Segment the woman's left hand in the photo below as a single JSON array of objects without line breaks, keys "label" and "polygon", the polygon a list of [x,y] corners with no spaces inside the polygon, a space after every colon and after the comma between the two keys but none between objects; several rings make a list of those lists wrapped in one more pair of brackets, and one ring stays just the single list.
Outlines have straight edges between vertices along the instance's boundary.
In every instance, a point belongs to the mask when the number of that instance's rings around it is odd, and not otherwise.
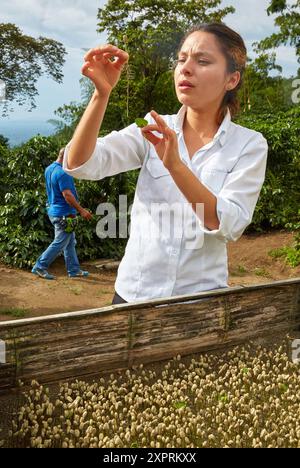
[{"label": "woman's left hand", "polygon": [[[151,143],[152,143],[159,157],[162,161],[165,167],[170,170],[177,165],[182,162],[179,153],[177,137],[176,132],[169,128],[165,122],[155,111],[151,111],[150,113],[156,123],[147,125],[141,129],[143,136]],[[156,136],[151,132],[155,131],[162,134],[162,138]]]}]

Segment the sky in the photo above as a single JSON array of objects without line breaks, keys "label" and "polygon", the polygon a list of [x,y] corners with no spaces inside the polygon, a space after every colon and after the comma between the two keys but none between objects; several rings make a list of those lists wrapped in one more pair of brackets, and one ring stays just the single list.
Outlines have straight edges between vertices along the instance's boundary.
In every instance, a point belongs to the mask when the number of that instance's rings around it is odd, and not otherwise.
[{"label": "sky", "polygon": [[[14,106],[14,111],[2,122],[7,124],[22,120],[45,122],[49,119],[56,118],[54,112],[58,107],[73,101],[79,102],[81,98],[79,82],[81,75],[80,70],[83,62],[84,48],[88,49],[106,42],[106,33],[97,34],[97,10],[106,4],[107,0],[0,0],[0,22],[13,22],[21,29],[23,33],[34,37],[43,36],[57,40],[64,45],[68,53],[63,70],[64,77],[63,82],[59,84],[48,78],[42,77],[38,82],[39,95],[36,99],[37,108],[28,113],[28,106]],[[241,34],[247,47],[249,56],[253,57],[251,44],[275,32],[273,21],[275,15],[267,16],[266,9],[269,4],[269,0],[222,0],[221,7],[231,5],[235,7],[236,12],[224,18],[224,22]],[[277,61],[283,68],[283,75],[288,77],[296,74],[299,66],[293,49],[289,47],[280,47],[277,51]]]}]

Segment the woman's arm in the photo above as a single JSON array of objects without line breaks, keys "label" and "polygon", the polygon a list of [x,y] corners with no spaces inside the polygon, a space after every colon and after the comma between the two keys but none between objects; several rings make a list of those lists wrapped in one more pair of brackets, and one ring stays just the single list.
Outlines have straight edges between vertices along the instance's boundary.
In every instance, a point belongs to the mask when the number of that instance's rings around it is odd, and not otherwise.
[{"label": "woman's arm", "polygon": [[88,161],[95,148],[96,142],[101,126],[109,99],[109,94],[105,96],[101,96],[96,88],[94,93],[77,127],[74,133],[68,154],[67,169],[74,169]]},{"label": "woman's arm", "polygon": [[216,206],[217,204],[217,199],[215,195],[203,185],[193,172],[183,163],[181,161],[170,167],[169,171],[174,181],[187,200],[191,205],[194,211],[201,220],[201,215],[202,213],[201,206],[203,203],[204,211],[203,210],[204,217],[203,222],[206,227],[211,230],[218,229],[220,223],[217,214]]},{"label": "woman's arm", "polygon": [[[118,82],[123,68],[127,62],[129,57],[126,52],[110,44],[91,49],[84,57],[85,62],[81,70],[82,74],[88,77],[95,84],[95,91],[74,133],[68,154],[67,168],[72,170],[88,161],[94,150],[109,98],[111,92]],[[114,61],[110,60],[114,57]]]},{"label": "woman's arm", "polygon": [[[203,231],[210,236],[214,236],[226,241],[236,241],[251,222],[256,204],[265,178],[268,149],[267,140],[258,132],[253,132],[250,139],[243,149],[238,161],[226,178],[223,186],[219,193],[215,195],[203,185],[190,169],[186,167],[180,158],[176,133],[168,127],[162,118],[155,112],[151,110],[151,115],[157,124],[146,125],[142,130],[144,137],[153,144],[159,157],[172,176],[175,182],[200,219]],[[163,137],[159,138],[152,133],[154,131],[161,133]],[[204,221],[201,216],[202,212],[201,207],[204,203]]]},{"label": "woman's arm", "polygon": [[[177,136],[175,132],[169,128],[165,122],[155,111],[151,111],[151,115],[157,124],[151,124],[142,128],[142,132],[145,138],[153,144],[159,157],[172,176],[174,181],[187,200],[191,205],[194,211],[205,225],[209,229],[214,230],[219,228],[219,221],[216,209],[217,199],[213,193],[206,188],[189,168],[185,166],[180,157],[178,149]],[[163,138],[159,138],[151,132],[156,131],[162,134]],[[204,213],[204,220],[201,215]],[[204,206],[204,212],[201,208]]]}]

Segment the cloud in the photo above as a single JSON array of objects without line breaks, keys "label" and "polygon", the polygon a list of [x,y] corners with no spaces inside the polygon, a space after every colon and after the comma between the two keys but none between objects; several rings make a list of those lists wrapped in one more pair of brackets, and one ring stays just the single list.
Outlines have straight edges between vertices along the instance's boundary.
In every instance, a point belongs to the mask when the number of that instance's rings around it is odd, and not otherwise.
[{"label": "cloud", "polygon": [[279,46],[276,50],[276,61],[278,64],[282,66],[284,76],[288,77],[297,75],[297,71],[300,66],[299,62],[297,62],[297,57],[294,48],[290,47],[283,46]]},{"label": "cloud", "polygon": [[221,7],[228,6],[232,6],[236,9],[234,14],[230,14],[224,18],[224,22],[229,26],[241,34],[244,39],[253,42],[263,38],[275,31],[274,23],[274,19],[272,16],[268,16],[266,10],[271,0],[222,0]]},{"label": "cloud", "polygon": [[100,35],[96,33],[97,25],[97,16],[98,8],[102,7],[106,2],[102,0],[92,2],[83,0],[1,0],[1,22],[13,22],[22,29],[24,33],[37,37],[41,35],[55,39],[70,47],[91,47],[100,42],[105,38],[105,34]]},{"label": "cloud", "polygon": [[[229,6],[233,6],[236,10],[234,14],[227,15],[224,19],[225,23],[240,34],[244,40],[250,58],[254,58],[256,55],[253,50],[252,43],[258,41],[280,30],[274,23],[274,19],[277,15],[272,15],[268,16],[266,11],[270,3],[270,0],[222,0],[221,7]],[[295,75],[299,66],[297,62],[295,51],[293,47],[287,46],[279,46],[276,50],[277,63],[283,67],[283,75],[288,76]]]}]

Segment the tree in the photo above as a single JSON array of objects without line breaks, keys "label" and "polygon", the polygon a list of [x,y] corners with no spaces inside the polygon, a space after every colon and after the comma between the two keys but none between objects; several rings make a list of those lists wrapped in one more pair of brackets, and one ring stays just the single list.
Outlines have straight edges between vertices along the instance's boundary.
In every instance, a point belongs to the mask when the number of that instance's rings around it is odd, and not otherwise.
[{"label": "tree", "polygon": [[40,36],[37,39],[23,34],[21,30],[14,24],[10,23],[0,23],[0,77],[5,84],[6,90],[6,100],[3,105],[3,115],[6,115],[8,111],[8,104],[16,101],[19,105],[29,101],[31,110],[36,107],[35,102],[35,97],[38,93],[36,86],[37,81],[39,77],[45,74],[60,83],[63,77],[62,71],[62,67],[65,61],[64,57],[66,51],[62,44],[54,40]]},{"label": "tree", "polygon": [[9,146],[9,139],[0,134],[0,146],[2,146],[6,148],[10,147]]},{"label": "tree", "polygon": [[298,62],[300,63],[300,0],[294,0],[288,3],[287,0],[270,0],[270,4],[267,10],[267,14],[279,14],[275,19],[275,25],[279,28],[279,32],[274,33],[259,42],[254,42],[255,51],[260,54],[280,46],[281,45],[289,45],[295,48]]},{"label": "tree", "polygon": [[[0,187],[0,207],[4,202],[4,198],[6,193],[8,189],[8,184],[6,180],[7,164],[7,160],[9,152],[9,150],[8,146],[4,145],[1,144],[1,141],[0,144],[0,178],[1,182]],[[1,134],[0,138],[4,138]]]},{"label": "tree", "polygon": [[269,70],[275,67],[282,69],[276,65],[271,66],[269,59],[264,55],[253,60],[249,59],[244,75],[243,84],[239,92],[239,98],[241,106],[241,110],[242,114],[248,114],[266,112],[266,111],[273,112],[285,111],[294,106],[292,101],[293,83],[293,78],[286,78],[281,75],[273,76],[269,76]]}]

